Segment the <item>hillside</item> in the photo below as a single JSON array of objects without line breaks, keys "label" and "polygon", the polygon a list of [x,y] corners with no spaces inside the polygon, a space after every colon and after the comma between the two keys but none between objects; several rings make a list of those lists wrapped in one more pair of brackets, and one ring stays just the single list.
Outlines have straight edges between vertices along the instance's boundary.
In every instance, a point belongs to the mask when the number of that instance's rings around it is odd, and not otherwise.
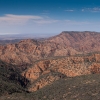
[{"label": "hillside", "polygon": [[[91,97],[94,100],[99,100],[100,98],[98,95],[100,90],[96,89],[99,88],[99,84],[100,62],[100,33],[94,32],[87,32],[89,31],[81,32],[77,32],[73,31],[69,32],[68,31],[64,31],[58,35],[45,39],[36,40],[32,39],[26,39],[16,43],[3,45],[0,45],[0,88],[1,94],[0,100],[24,100],[37,100],[92,100]],[[5,97],[3,95],[7,94]],[[96,91],[96,94],[93,92]],[[54,95],[51,94],[53,93]]]},{"label": "hillside", "polygon": [[27,39],[14,44],[9,44],[5,46],[0,46],[0,59],[6,62],[18,65],[27,64],[31,64],[35,61],[41,59],[49,57],[62,56],[66,56],[80,54],[84,54],[84,53],[100,51],[100,34],[95,32],[62,32],[62,33],[56,36],[47,39],[41,40],[43,41]]},{"label": "hillside", "polygon": [[62,79],[64,77],[72,77],[84,75],[91,74],[100,73],[100,53],[90,53],[86,55],[80,55],[65,57],[56,57],[55,59],[55,57],[42,60],[35,62],[33,66],[29,67],[29,68],[22,72],[22,76],[23,76],[29,80],[30,80],[31,83],[29,88],[27,89],[30,91],[35,91],[41,88],[42,88],[47,85],[52,83],[57,80]]},{"label": "hillside", "polygon": [[93,75],[77,76],[79,77],[69,78],[64,78],[57,81],[50,85],[48,85],[41,89],[35,92],[31,93],[14,93],[10,95],[1,96],[0,99],[1,100],[100,100],[100,75],[98,74],[91,74]]},{"label": "hillside", "polygon": [[21,76],[19,72],[16,68],[16,67],[11,65],[11,64],[6,63],[2,61],[0,61],[0,97],[2,95],[6,95],[14,93],[21,93],[25,92],[25,88],[27,84],[25,82],[29,83],[28,82],[28,80]]},{"label": "hillside", "polygon": [[59,44],[63,46],[64,47],[68,47],[66,48],[71,47],[79,52],[80,51],[85,53],[86,52],[91,52],[100,50],[100,42],[99,44],[100,40],[100,34],[96,32],[92,32],[86,31],[82,32],[72,31],[63,31],[63,32],[56,36],[49,39],[50,42],[54,42]]}]

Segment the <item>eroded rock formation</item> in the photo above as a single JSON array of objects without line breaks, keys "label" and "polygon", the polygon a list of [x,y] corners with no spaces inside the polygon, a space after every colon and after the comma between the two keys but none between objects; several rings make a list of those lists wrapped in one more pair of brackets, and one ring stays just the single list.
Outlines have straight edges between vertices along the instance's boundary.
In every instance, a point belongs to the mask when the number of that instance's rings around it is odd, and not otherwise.
[{"label": "eroded rock formation", "polygon": [[[59,74],[54,76],[53,76],[49,73],[60,73],[65,76],[68,77],[73,77],[83,75],[98,73],[100,73],[100,64],[99,60],[100,54],[88,54],[86,55],[80,55],[67,57],[63,57],[59,58],[61,57],[50,59],[42,60],[37,62],[32,66],[22,73],[22,77],[23,76],[31,81],[32,85],[30,89],[28,90],[33,91],[35,91],[40,88],[43,88],[41,87],[48,85],[46,84],[50,84],[56,80],[60,79],[61,78],[63,77],[59,77]],[[44,77],[46,76],[45,75],[47,76],[48,73],[48,77]],[[39,78],[42,77],[41,79]],[[38,82],[35,82],[36,81]]]},{"label": "eroded rock formation", "polygon": [[62,33],[54,37],[52,37],[42,41],[31,40],[29,39],[20,41],[19,43],[13,44],[9,44],[5,46],[0,46],[0,59],[9,63],[18,64],[16,65],[26,63],[31,64],[35,61],[41,59],[49,57],[62,56],[67,56],[79,54],[84,54],[88,52],[93,52],[100,51],[100,34],[95,32],[62,32]]},{"label": "eroded rock formation", "polygon": [[42,41],[28,39],[20,41],[19,43],[4,45],[6,46],[1,45],[0,48],[0,59],[5,62],[15,65],[19,68],[21,68],[21,75],[28,79],[29,80],[31,85],[30,86],[28,89],[30,91],[35,91],[49,84],[64,77],[72,77],[89,74],[100,73],[100,34],[95,32],[67,32],[65,31],[58,35],[47,39],[41,40]]}]

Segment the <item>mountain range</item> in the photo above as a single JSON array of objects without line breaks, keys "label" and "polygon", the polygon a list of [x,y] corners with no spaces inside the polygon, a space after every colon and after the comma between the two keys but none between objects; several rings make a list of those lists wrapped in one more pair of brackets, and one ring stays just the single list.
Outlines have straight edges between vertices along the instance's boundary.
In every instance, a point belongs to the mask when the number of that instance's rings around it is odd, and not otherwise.
[{"label": "mountain range", "polygon": [[[0,77],[3,82],[0,83],[1,93],[1,98],[0,100],[17,100],[18,98],[14,99],[16,95],[20,95],[19,98],[23,97],[24,98],[25,98],[25,94],[29,97],[33,95],[32,100],[91,100],[92,96],[95,100],[99,100],[100,98],[98,95],[99,91],[98,89],[98,92],[97,89],[97,84],[99,88],[99,81],[95,79],[96,76],[99,80],[100,67],[100,33],[96,32],[92,32],[86,31],[82,32],[72,31],[64,31],[58,35],[49,38],[39,39],[31,39],[17,40],[19,41],[14,40],[10,41],[8,45],[7,42],[2,42],[0,46],[0,68],[1,68],[3,72]],[[13,86],[9,91],[9,89],[5,90],[6,84],[5,80],[6,80],[7,80],[12,84],[8,84]],[[87,93],[91,90],[92,87],[93,92],[90,93],[91,97],[85,93],[86,92],[82,89],[86,89]],[[24,100],[30,100],[32,99],[27,98],[25,99],[21,99]],[[4,99],[4,94],[6,94],[7,92],[7,95]],[[70,90],[63,90],[64,88],[69,89]],[[4,81],[2,77],[6,77]],[[55,93],[52,97],[51,93]],[[16,84],[17,82],[18,86],[16,88]],[[81,91],[78,89],[82,87]],[[97,91],[97,93],[96,95],[94,92]],[[11,90],[15,90],[12,93]],[[50,91],[48,92],[46,94],[46,91]],[[52,92],[55,91],[56,93]],[[83,99],[81,97],[82,95]],[[6,98],[9,97],[8,99]],[[12,97],[13,99],[10,98]]]}]

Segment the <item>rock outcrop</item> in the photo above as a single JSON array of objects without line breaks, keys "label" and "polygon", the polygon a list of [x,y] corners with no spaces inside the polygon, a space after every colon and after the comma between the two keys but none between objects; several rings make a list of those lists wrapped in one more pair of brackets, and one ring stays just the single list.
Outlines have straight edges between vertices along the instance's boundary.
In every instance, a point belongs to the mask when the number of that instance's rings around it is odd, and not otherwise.
[{"label": "rock outcrop", "polygon": [[6,62],[18,65],[27,64],[31,64],[40,59],[46,58],[48,57],[63,56],[67,56],[79,54],[84,54],[84,53],[100,51],[100,34],[95,32],[67,32],[65,31],[58,35],[41,41],[33,40],[29,39],[23,40],[18,43],[14,44],[9,44],[4,46],[0,46],[0,59]]},{"label": "rock outcrop", "polygon": [[95,32],[67,32],[65,31],[58,35],[50,38],[39,41],[37,40],[29,39],[23,40],[17,43],[13,44],[1,45],[0,48],[0,59],[3,61],[11,64],[14,65],[20,69],[21,69],[21,75],[28,79],[29,80],[31,85],[28,89],[30,91],[35,91],[49,84],[51,84],[55,81],[60,79],[64,77],[72,77],[89,74],[100,73],[100,34]]},{"label": "rock outcrop", "polygon": [[[32,66],[23,72],[22,75],[23,76],[31,81],[31,89],[30,87],[29,91],[35,91],[49,84],[50,84],[59,79],[63,77],[58,77],[61,75],[59,74],[58,74],[54,76],[53,76],[49,73],[60,73],[65,76],[68,77],[73,77],[83,75],[98,73],[100,73],[100,63],[98,57],[99,59],[100,55],[99,53],[97,54],[93,54],[81,55],[66,57],[61,57],[49,59],[43,60],[37,62]],[[48,73],[48,77],[44,77],[47,76]],[[41,77],[43,78],[40,78]]]}]

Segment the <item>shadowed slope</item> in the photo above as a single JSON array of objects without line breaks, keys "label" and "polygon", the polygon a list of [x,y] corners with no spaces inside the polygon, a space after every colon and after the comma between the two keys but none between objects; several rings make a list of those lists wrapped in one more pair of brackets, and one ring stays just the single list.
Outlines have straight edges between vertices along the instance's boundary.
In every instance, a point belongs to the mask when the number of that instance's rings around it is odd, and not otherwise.
[{"label": "shadowed slope", "polygon": [[0,61],[0,95],[11,94],[17,92],[15,93],[20,93],[25,92],[25,89],[24,89],[28,82],[28,80],[23,77],[19,74],[19,71],[18,73],[16,67],[8,64],[4,62]]}]

